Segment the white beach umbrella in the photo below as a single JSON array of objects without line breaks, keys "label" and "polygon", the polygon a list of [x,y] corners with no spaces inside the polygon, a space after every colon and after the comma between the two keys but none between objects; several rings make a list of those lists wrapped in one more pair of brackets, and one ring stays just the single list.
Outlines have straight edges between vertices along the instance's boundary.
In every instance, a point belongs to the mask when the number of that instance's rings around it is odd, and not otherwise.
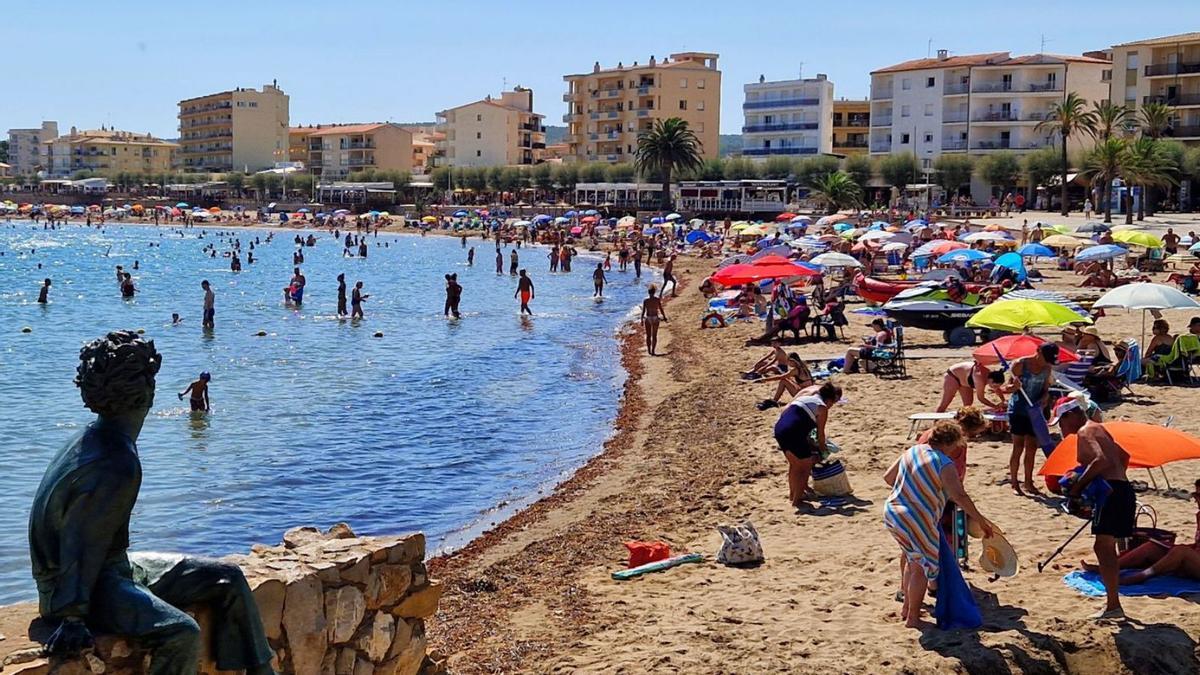
[{"label": "white beach umbrella", "polygon": [[986,232],[978,232],[968,235],[961,240],[965,242],[972,243],[982,241],[1011,242],[1012,238],[1000,232]]},{"label": "white beach umbrella", "polygon": [[1093,308],[1121,308],[1129,310],[1142,310],[1142,339],[1144,345],[1145,335],[1145,312],[1151,310],[1178,309],[1194,309],[1200,307],[1198,303],[1189,296],[1170,286],[1152,283],[1132,283],[1112,289],[1103,295],[1093,304]]},{"label": "white beach umbrella", "polygon": [[851,256],[845,254],[834,252],[828,252],[815,257],[810,261],[814,264],[829,268],[845,268],[847,267],[858,268],[862,267],[862,263]]},{"label": "white beach umbrella", "polygon": [[862,242],[890,240],[896,236],[896,233],[878,230],[874,230],[864,233],[858,240]]},{"label": "white beach umbrella", "polygon": [[905,250],[910,247],[908,243],[900,241],[890,241],[882,246],[881,251],[885,252],[900,251]]}]

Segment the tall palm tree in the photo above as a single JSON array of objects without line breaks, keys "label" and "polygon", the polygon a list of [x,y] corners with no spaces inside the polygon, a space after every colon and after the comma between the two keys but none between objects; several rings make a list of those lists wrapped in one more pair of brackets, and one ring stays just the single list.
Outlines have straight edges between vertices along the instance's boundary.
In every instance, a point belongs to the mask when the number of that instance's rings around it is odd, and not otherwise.
[{"label": "tall palm tree", "polygon": [[1105,140],[1115,135],[1122,135],[1132,115],[1130,109],[1122,105],[1115,105],[1111,101],[1105,100],[1094,103],[1091,113],[1094,119],[1092,134],[1097,140]]},{"label": "tall palm tree", "polygon": [[812,197],[826,205],[828,214],[832,214],[843,208],[859,208],[862,204],[862,191],[860,187],[850,175],[840,170],[832,173],[816,177],[809,185]]},{"label": "tall palm tree", "polygon": [[1090,133],[1095,126],[1094,114],[1086,109],[1086,100],[1074,92],[1069,92],[1062,101],[1052,106],[1046,118],[1035,126],[1036,131],[1047,129],[1057,133],[1061,142],[1061,213],[1064,217],[1069,215],[1069,206],[1067,196],[1068,149],[1067,147],[1069,138],[1078,133]]},{"label": "tall palm tree", "polygon": [[[1140,121],[1143,135],[1157,141],[1171,125],[1171,108],[1164,102],[1151,102],[1143,105],[1140,114]],[[1142,221],[1147,210],[1153,215],[1154,196],[1152,192],[1156,188],[1143,186],[1143,198],[1139,200],[1138,219]]]},{"label": "tall palm tree", "polygon": [[1112,222],[1111,209],[1111,191],[1112,181],[1116,178],[1122,176],[1127,158],[1126,149],[1127,141],[1116,137],[1111,137],[1098,142],[1094,148],[1086,156],[1083,174],[1093,181],[1100,181],[1103,186],[1103,198],[1104,222],[1108,223]]},{"label": "tall palm tree", "polygon": [[[1145,136],[1127,144],[1124,171],[1130,182],[1137,184],[1142,188],[1142,198],[1139,202],[1137,219],[1144,220],[1145,206],[1150,190],[1154,188],[1165,188],[1175,184],[1175,168],[1163,150],[1160,142],[1150,137]],[[1127,207],[1126,222],[1131,224],[1133,215]]]},{"label": "tall palm tree", "polygon": [[702,143],[689,127],[687,122],[679,118],[656,119],[653,126],[639,133],[635,158],[635,166],[642,175],[658,175],[662,182],[661,210],[667,211],[672,208],[670,187],[673,172],[681,170],[698,170],[703,167]]}]

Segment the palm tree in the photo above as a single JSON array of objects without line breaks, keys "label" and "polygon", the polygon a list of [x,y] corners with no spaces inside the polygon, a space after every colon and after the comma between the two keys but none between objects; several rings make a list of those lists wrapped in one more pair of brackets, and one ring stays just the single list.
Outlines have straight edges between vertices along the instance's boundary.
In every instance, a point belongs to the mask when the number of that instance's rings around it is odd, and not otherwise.
[{"label": "palm tree", "polygon": [[1093,150],[1089,152],[1086,158],[1083,174],[1093,181],[1100,181],[1103,186],[1103,194],[1104,222],[1108,223],[1112,222],[1111,213],[1111,188],[1113,180],[1122,175],[1127,157],[1126,150],[1126,141],[1116,137],[1110,137],[1097,143]]},{"label": "palm tree", "polygon": [[635,166],[642,175],[658,175],[662,182],[661,210],[668,211],[672,208],[670,189],[672,173],[679,170],[698,170],[703,166],[702,143],[689,127],[687,122],[679,118],[656,119],[652,127],[641,132],[638,137],[635,159]]},{"label": "palm tree", "polygon": [[[1142,189],[1142,198],[1139,202],[1138,221],[1144,220],[1145,212],[1144,206],[1151,189],[1161,187],[1165,188],[1175,184],[1174,174],[1175,168],[1156,139],[1144,136],[1127,144],[1125,163],[1125,173],[1130,182],[1140,185]],[[1132,214],[1127,207],[1126,222],[1132,223]]]},{"label": "palm tree", "polygon": [[862,190],[856,181],[847,173],[841,170],[814,178],[809,185],[812,197],[826,205],[828,214],[832,214],[843,208],[859,208],[862,203]]},{"label": "palm tree", "polygon": [[1153,139],[1159,139],[1170,125],[1171,119],[1171,108],[1164,103],[1160,102],[1151,102],[1143,105],[1140,112],[1140,121],[1144,134]]},{"label": "palm tree", "polygon": [[1046,118],[1035,126],[1036,131],[1047,129],[1059,134],[1061,142],[1061,213],[1064,217],[1069,215],[1069,206],[1067,198],[1068,141],[1071,136],[1079,132],[1090,133],[1095,126],[1095,119],[1092,112],[1085,110],[1086,100],[1074,92],[1069,92],[1062,101],[1052,106]]},{"label": "palm tree", "polygon": [[1105,101],[1095,102],[1091,113],[1094,119],[1094,126],[1091,134],[1098,140],[1105,140],[1116,134],[1122,133],[1130,120],[1131,112],[1128,108],[1122,105],[1116,105],[1106,99]]}]

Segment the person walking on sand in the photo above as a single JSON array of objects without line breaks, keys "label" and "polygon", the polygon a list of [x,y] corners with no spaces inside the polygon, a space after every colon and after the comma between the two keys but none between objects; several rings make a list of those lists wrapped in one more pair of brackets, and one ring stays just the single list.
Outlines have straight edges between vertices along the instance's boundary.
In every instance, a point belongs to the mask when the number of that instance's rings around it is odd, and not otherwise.
[{"label": "person walking on sand", "polygon": [[178,393],[179,400],[182,400],[184,396],[190,393],[190,410],[193,412],[207,412],[211,410],[208,385],[211,379],[210,373],[206,371],[200,374],[198,379],[190,384],[183,392]]},{"label": "person walking on sand", "polygon": [[337,317],[344,317],[348,315],[347,306],[347,290],[344,273],[337,275],[338,286],[337,295]]},{"label": "person walking on sand", "polygon": [[37,301],[40,304],[48,304],[48,294],[51,284],[51,278],[46,278],[41,288],[40,289]]},{"label": "person walking on sand", "polygon": [[509,274],[515,277],[518,273],[519,262],[518,259],[518,253],[515,247],[510,253],[510,261]]},{"label": "person walking on sand", "polygon": [[1090,617],[1098,620],[1121,619],[1125,616],[1119,597],[1120,568],[1116,543],[1118,539],[1132,536],[1136,520],[1136,496],[1127,476],[1130,455],[1112,436],[1102,423],[1093,421],[1087,416],[1086,405],[1079,397],[1065,396],[1057,400],[1049,424],[1058,424],[1064,438],[1073,434],[1077,435],[1077,464],[1085,470],[1071,484],[1067,494],[1069,511],[1075,512],[1078,508],[1079,500],[1085,489],[1096,480],[1107,482],[1108,494],[1093,516],[1091,530],[1095,538],[1093,549],[1097,557],[1099,571],[1106,593],[1106,608]]},{"label": "person walking on sand", "polygon": [[362,307],[362,303],[371,296],[362,292],[363,288],[363,281],[358,281],[353,289],[351,299],[351,319],[360,319],[364,318]]},{"label": "person walking on sand", "polygon": [[458,283],[456,274],[445,274],[446,286],[446,296],[444,308],[444,316],[449,316],[452,314],[455,319],[460,319],[459,304],[461,298],[462,288]]},{"label": "person walking on sand", "polygon": [[496,273],[498,275],[503,275],[503,255],[501,249],[497,244],[496,251],[496,259],[495,257]]},{"label": "person walking on sand", "polygon": [[656,355],[659,328],[660,322],[668,320],[661,300],[657,295],[657,287],[652,283],[647,289],[648,297],[643,301],[640,318],[645,330],[645,337],[648,354],[652,356]]},{"label": "person walking on sand", "polygon": [[606,282],[606,279],[603,267],[603,263],[598,263],[593,273],[594,291],[593,297],[598,298],[603,298],[603,289]]},{"label": "person walking on sand", "polygon": [[203,280],[200,285],[204,291],[203,310],[202,317],[202,328],[212,330],[215,326],[215,295],[208,280]]},{"label": "person walking on sand", "polygon": [[677,283],[673,273],[673,266],[675,259],[675,255],[673,254],[668,257],[663,269],[663,283],[662,294],[665,298],[668,282],[672,287],[672,297],[677,297]]},{"label": "person walking on sand", "polygon": [[535,298],[535,293],[533,281],[527,275],[526,270],[522,269],[519,272],[518,288],[514,294],[514,298],[520,297],[520,313],[533,315],[528,303]]}]

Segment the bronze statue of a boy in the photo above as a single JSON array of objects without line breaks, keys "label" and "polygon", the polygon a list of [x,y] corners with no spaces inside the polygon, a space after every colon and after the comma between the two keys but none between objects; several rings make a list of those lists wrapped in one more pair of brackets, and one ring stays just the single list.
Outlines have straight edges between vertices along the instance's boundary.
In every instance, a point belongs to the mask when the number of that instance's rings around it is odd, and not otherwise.
[{"label": "bronze statue of a boy", "polygon": [[129,331],[118,331],[83,346],[75,380],[85,405],[99,417],[58,452],[48,467],[35,496],[29,523],[29,543],[41,617],[54,631],[45,644],[50,655],[71,655],[92,644],[91,630],[131,637],[152,651],[150,673],[172,675],[197,672],[201,644],[198,623],[179,608],[201,604],[213,610],[213,651],[218,669],[270,674],[272,652],[266,640],[254,598],[239,567],[220,561],[174,555],[128,553],[130,517],[139,492],[142,474],[136,441],[153,402],[156,376],[162,360],[152,343]]}]

